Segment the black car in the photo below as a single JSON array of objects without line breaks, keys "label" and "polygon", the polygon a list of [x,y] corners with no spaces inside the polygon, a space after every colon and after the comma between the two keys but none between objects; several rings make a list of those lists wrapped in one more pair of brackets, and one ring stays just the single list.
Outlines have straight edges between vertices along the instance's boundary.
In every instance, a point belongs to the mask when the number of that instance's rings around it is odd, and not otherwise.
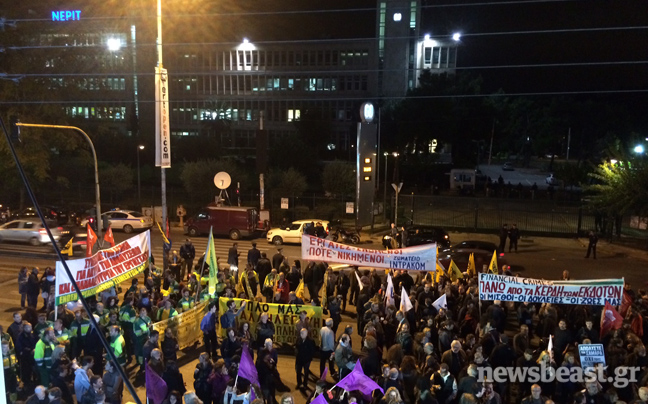
[{"label": "black car", "polygon": [[441,248],[446,248],[450,246],[450,238],[447,232],[443,228],[434,226],[410,226],[406,228],[407,232],[407,237],[406,246],[414,246],[435,243]]},{"label": "black car", "polygon": [[[45,218],[56,221],[58,225],[62,225],[67,224],[68,220],[68,213],[63,209],[52,206],[42,205],[41,209]],[[16,218],[24,218],[28,219],[38,217],[35,207],[29,207],[16,214]]]}]

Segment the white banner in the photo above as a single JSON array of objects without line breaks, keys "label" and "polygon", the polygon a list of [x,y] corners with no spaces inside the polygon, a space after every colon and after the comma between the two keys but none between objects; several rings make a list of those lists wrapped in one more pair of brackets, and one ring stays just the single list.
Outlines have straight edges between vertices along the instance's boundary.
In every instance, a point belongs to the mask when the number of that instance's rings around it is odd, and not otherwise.
[{"label": "white banner", "polygon": [[167,168],[171,168],[171,159],[170,138],[168,88],[169,87],[167,70],[155,67],[155,94],[156,110],[156,146],[155,163],[157,167]]},{"label": "white banner", "polygon": [[579,344],[578,347],[581,365],[582,369],[594,368],[596,364],[601,364],[606,365],[605,355],[604,351],[603,344]]},{"label": "white banner", "polygon": [[566,304],[591,305],[603,305],[607,302],[614,306],[620,305],[624,286],[624,279],[579,280],[575,281],[551,281],[518,277],[498,275],[487,273],[479,273],[479,290],[480,300],[491,301],[495,300],[520,302],[539,303]]},{"label": "white banner", "polygon": [[[84,297],[91,296],[138,275],[148,266],[150,257],[150,229],[111,248],[99,251],[91,257],[66,261],[69,269]],[[61,262],[59,260],[56,264],[56,275],[55,298],[56,305],[78,300],[77,294]]]},{"label": "white banner", "polygon": [[367,249],[346,245],[304,234],[302,238],[302,259],[359,266],[367,266],[377,268],[387,268],[422,271],[436,271],[436,244],[430,244],[400,249],[383,250]]}]

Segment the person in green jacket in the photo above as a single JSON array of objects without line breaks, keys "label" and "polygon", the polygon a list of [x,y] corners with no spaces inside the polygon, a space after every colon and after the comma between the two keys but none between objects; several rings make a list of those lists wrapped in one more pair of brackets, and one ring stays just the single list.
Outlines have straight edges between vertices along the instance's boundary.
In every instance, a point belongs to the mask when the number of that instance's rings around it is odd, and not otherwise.
[{"label": "person in green jacket", "polygon": [[70,333],[72,348],[72,357],[77,358],[81,357],[81,352],[84,351],[85,347],[86,336],[90,328],[90,324],[89,320],[84,317],[82,308],[75,311],[75,320],[71,323],[70,328]]},{"label": "person in green jacket", "polygon": [[195,299],[190,296],[190,291],[186,288],[182,291],[183,298],[178,302],[177,307],[176,307],[179,313],[185,312],[189,310],[194,307],[194,300]]},{"label": "person in green jacket", "polygon": [[49,373],[52,363],[51,356],[55,348],[55,344],[57,340],[54,334],[54,329],[50,327],[44,330],[43,335],[39,341],[36,344],[34,351],[34,359],[40,375],[40,381],[42,385],[49,385]]},{"label": "person in green jacket", "polygon": [[99,321],[98,322],[101,326],[105,327],[108,324],[110,312],[104,308],[104,304],[100,302],[99,301],[96,305],[96,306],[94,314],[95,314],[99,317]]},{"label": "person in green jacket", "polygon": [[45,330],[49,328],[53,328],[55,322],[51,322],[47,320],[47,316],[46,313],[39,313],[38,316],[38,320],[37,324],[33,327],[33,331],[35,335],[36,335],[40,338],[42,337]]},{"label": "person in green jacket", "polygon": [[126,344],[126,349],[125,353],[126,359],[126,363],[130,363],[132,358],[134,338],[133,331],[133,324],[137,318],[137,314],[132,304],[133,300],[132,296],[128,296],[124,301],[124,303],[120,310],[119,315],[120,324],[123,331],[123,338]]},{"label": "person in green jacket", "polygon": [[124,338],[121,334],[118,326],[112,326],[109,331],[110,341],[110,345],[120,366],[124,367],[126,364],[126,346]]},{"label": "person in green jacket", "polygon": [[138,364],[142,367],[144,366],[143,351],[143,347],[145,343],[149,337],[152,326],[151,319],[147,315],[147,308],[141,308],[139,314],[139,315],[133,324],[133,331],[135,338],[134,344],[135,352],[136,359]]},{"label": "person in green jacket", "polygon": [[164,303],[164,307],[160,309],[158,309],[157,314],[157,320],[160,321],[170,319],[178,315],[177,311],[173,308],[173,302],[170,300],[166,300]]}]

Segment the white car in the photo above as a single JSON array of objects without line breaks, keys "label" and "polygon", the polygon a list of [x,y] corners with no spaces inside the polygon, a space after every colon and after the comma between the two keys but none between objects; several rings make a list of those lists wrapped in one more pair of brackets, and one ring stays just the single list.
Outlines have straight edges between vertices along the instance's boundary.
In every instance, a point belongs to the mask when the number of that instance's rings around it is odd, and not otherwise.
[{"label": "white car", "polygon": [[[130,233],[137,229],[147,229],[153,227],[153,222],[151,217],[145,215],[140,212],[127,210],[114,210],[102,214],[102,223],[106,220],[110,223],[112,230],[122,230],[126,233]],[[87,218],[81,222],[81,226],[85,227],[87,223]]]},{"label": "white car", "polygon": [[325,220],[313,219],[309,219],[305,220],[300,220],[292,222],[290,226],[286,228],[272,228],[267,233],[267,241],[276,245],[280,245],[286,243],[292,243],[301,244],[302,235],[304,232],[304,228],[312,222],[316,225],[320,222],[326,231],[328,227],[329,222]]},{"label": "white car", "polygon": [[[8,241],[19,242],[25,242],[35,246],[51,243],[51,241],[42,223],[40,220],[24,219],[12,221],[0,226],[0,242]],[[47,222],[55,241],[58,242],[61,237],[61,232],[62,228],[57,226],[56,222]]]}]

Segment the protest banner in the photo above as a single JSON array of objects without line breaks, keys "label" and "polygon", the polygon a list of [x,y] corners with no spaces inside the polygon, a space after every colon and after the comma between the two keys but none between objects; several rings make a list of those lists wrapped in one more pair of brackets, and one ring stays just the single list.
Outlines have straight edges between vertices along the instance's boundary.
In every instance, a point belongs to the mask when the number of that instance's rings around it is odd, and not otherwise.
[{"label": "protest banner", "polygon": [[479,294],[480,300],[491,301],[495,300],[520,302],[587,305],[605,305],[607,301],[614,306],[619,305],[621,301],[624,283],[623,278],[619,279],[586,280],[568,281],[558,280],[554,281],[499,275],[488,273],[479,273]]},{"label": "protest banner", "polygon": [[202,319],[207,312],[208,302],[203,302],[191,309],[169,319],[158,322],[153,324],[153,329],[158,331],[162,336],[167,328],[171,328],[178,341],[179,349],[181,350],[191,346],[196,342],[202,340],[203,333],[200,328],[200,324]]},{"label": "protest banner", "polygon": [[603,344],[579,344],[578,347],[581,365],[582,369],[593,368],[597,364],[601,364],[606,365],[606,363],[604,351]]},{"label": "protest banner", "polygon": [[[244,310],[236,319],[237,329],[242,322],[249,322],[251,335],[256,336],[256,329],[261,314],[267,313],[269,317],[268,320],[274,324],[275,330],[275,335],[273,341],[281,343],[296,343],[297,336],[295,326],[299,321],[299,315],[302,311],[306,311],[311,327],[311,338],[319,345],[320,337],[319,331],[322,326],[322,308],[318,306],[291,304],[275,304],[252,301],[248,300]],[[228,310],[227,306],[227,302],[231,300],[235,302],[237,311],[240,307],[244,299],[232,298],[233,299],[220,297],[219,300],[219,312],[221,316]],[[220,327],[220,317],[219,319],[219,326],[221,330],[221,336],[225,337],[225,330]]]},{"label": "protest banner", "polygon": [[[141,273],[148,267],[150,258],[150,231],[145,231],[111,248],[99,251],[90,257],[67,261],[68,267],[84,297],[91,296],[136,276]],[[55,305],[59,305],[78,300],[77,294],[61,262],[57,261],[56,268]]]},{"label": "protest banner", "polygon": [[378,268],[423,271],[435,271],[436,265],[436,244],[430,244],[399,249],[381,250],[361,248],[342,244],[304,234],[302,238],[302,259],[359,266],[367,266]]}]

